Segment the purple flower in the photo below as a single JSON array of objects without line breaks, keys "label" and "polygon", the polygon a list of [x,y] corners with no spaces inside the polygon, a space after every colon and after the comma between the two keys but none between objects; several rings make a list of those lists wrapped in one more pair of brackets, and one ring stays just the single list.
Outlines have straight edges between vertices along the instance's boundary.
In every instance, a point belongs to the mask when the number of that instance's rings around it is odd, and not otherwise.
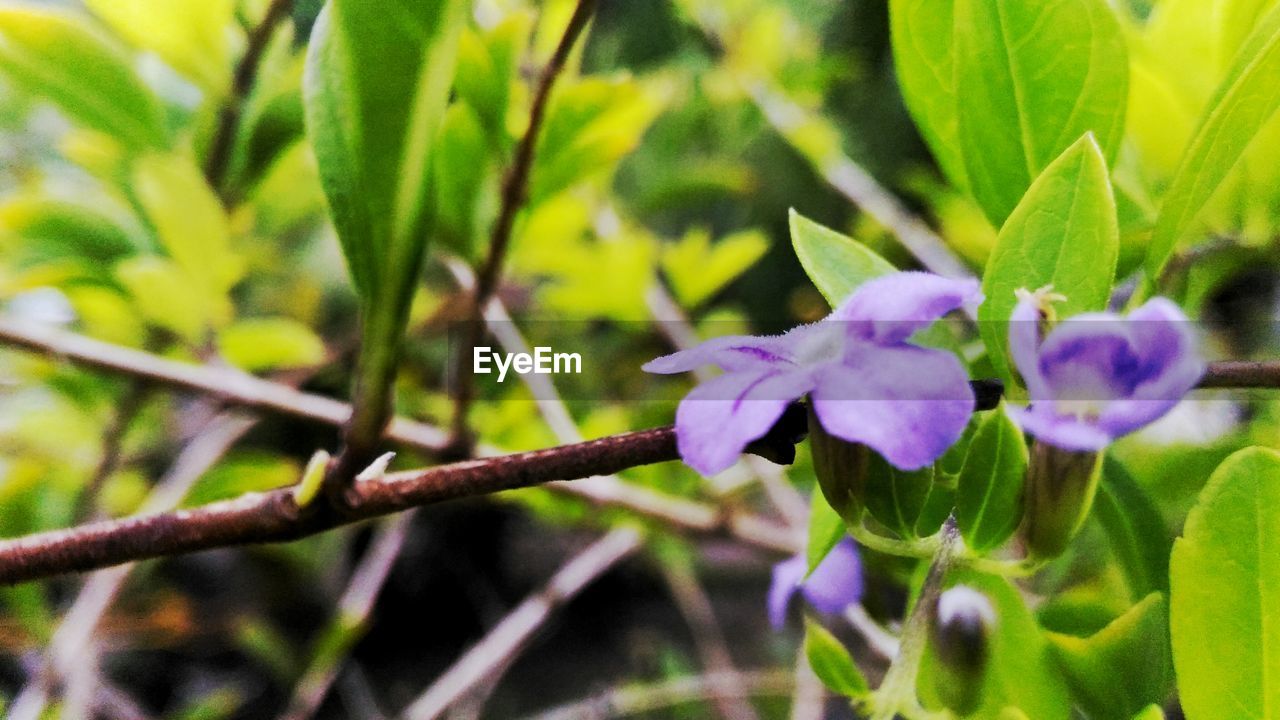
[{"label": "purple flower", "polygon": [[959,438],[973,410],[974,399],[965,368],[952,353],[911,344],[907,339],[950,311],[981,298],[976,280],[956,280],[919,272],[898,272],[865,283],[823,321],[796,328],[778,337],[735,336],[713,339],[688,350],[655,359],[643,367],[650,373],[681,373],[710,363],[719,366],[725,373],[698,386],[681,401],[676,416],[678,447],[686,463],[703,474],[714,474],[731,466],[749,442],[767,433],[789,404],[807,393],[821,425],[834,437],[869,445],[899,469],[917,469],[931,463]]},{"label": "purple flower", "polygon": [[859,554],[853,541],[847,538],[838,543],[806,579],[805,575],[808,565],[804,553],[797,555],[774,566],[768,598],[768,616],[775,629],[784,625],[790,601],[798,590],[814,608],[824,613],[832,614],[841,612],[850,605],[859,602],[863,593],[863,582]]},{"label": "purple flower", "polygon": [[1198,381],[1205,371],[1189,322],[1176,305],[1165,298],[1153,298],[1124,319],[1113,313],[1090,313],[1076,316],[1055,326],[1041,342],[1040,333],[1042,294],[1024,293],[1011,316],[1009,342],[1011,354],[1032,399],[1030,408],[1009,408],[1012,417],[1029,433],[1056,447],[1078,451],[1099,451],[1113,440],[1153,422],[1172,408]]}]

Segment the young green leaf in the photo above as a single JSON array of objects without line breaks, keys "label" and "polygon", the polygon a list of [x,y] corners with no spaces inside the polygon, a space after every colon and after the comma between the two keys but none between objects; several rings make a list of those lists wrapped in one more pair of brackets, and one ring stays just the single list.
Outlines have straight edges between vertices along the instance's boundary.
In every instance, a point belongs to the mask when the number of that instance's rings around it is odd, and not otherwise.
[{"label": "young green leaf", "polygon": [[684,307],[693,308],[709,299],[753,265],[769,248],[768,238],[757,231],[748,231],[731,234],[712,244],[709,232],[702,230],[693,230],[678,242],[665,247],[662,256],[662,266],[677,298]]},{"label": "young green leaf", "polygon": [[831,306],[835,307],[864,282],[897,270],[889,262],[857,241],[827,228],[804,217],[792,209],[789,214],[790,233],[796,255],[809,277]]},{"label": "young green leaf", "polygon": [[447,111],[440,132],[439,148],[435,155],[435,171],[437,177],[449,179],[439,184],[437,197],[438,207],[437,230],[440,241],[452,251],[469,259],[474,256],[480,229],[485,227],[484,218],[491,218],[496,208],[496,182],[488,182],[496,177],[493,154],[478,116],[467,102],[454,102]]},{"label": "young green leaf", "polygon": [[812,572],[824,560],[831,550],[846,534],[845,522],[820,494],[812,499],[806,547],[807,574]]},{"label": "young green leaf", "polygon": [[436,134],[445,111],[456,59],[457,40],[469,3],[459,0],[416,2],[408,0],[329,0],[321,12],[311,37],[304,80],[304,97],[307,123],[332,215],[355,285],[366,302],[380,306],[369,310],[395,314],[401,305],[407,306],[429,233],[432,200],[431,173]]},{"label": "young green leaf", "polygon": [[1280,93],[1274,92],[1275,79],[1280,72],[1280,6],[1275,6],[1264,16],[1239,52],[1212,99],[1166,193],[1149,246],[1146,267],[1149,283],[1159,276],[1179,240],[1190,230],[1193,222],[1248,147],[1254,137],[1280,107]]},{"label": "young green leaf", "polygon": [[955,69],[955,0],[890,0],[891,39],[895,65],[904,100],[923,136],[947,177],[958,187],[967,189],[967,179],[959,135],[959,123]]},{"label": "young green leaf", "polygon": [[90,128],[106,133],[132,149],[166,147],[169,142],[163,111],[158,101],[133,70],[130,59],[113,43],[89,25],[82,16],[56,10],[12,6],[0,8],[0,71],[26,92],[53,102],[70,118]]},{"label": "young green leaf", "polygon": [[234,17],[235,3],[230,0],[168,0],[156,3],[151,0],[86,0],[86,5],[121,36],[141,48],[153,51],[163,60],[203,89],[216,97],[228,91],[231,73],[229,54],[229,29]]},{"label": "young green leaf", "polygon": [[362,340],[355,381],[355,410],[344,435],[353,457],[371,451],[391,413],[391,388],[411,304],[435,216],[433,179],[438,132],[445,113],[456,65],[458,37],[471,4],[465,0],[328,0],[320,13],[310,39],[303,83],[306,124],[338,237],[361,302]]},{"label": "young green leaf", "polygon": [[1074,696],[1091,718],[1099,720],[1127,720],[1150,704],[1162,702],[1172,690],[1173,680],[1169,644],[1166,603],[1162,594],[1153,592],[1102,630],[1087,638],[1048,633],[1053,656],[1066,677]]},{"label": "young green leaf", "polygon": [[1169,557],[1173,542],[1171,533],[1153,501],[1119,461],[1107,455],[1103,462],[1101,483],[1094,507],[1094,512],[1107,536],[1108,544],[1124,575],[1133,600],[1137,600],[1152,592],[1168,592]]},{"label": "young green leaf", "polygon": [[222,204],[191,159],[185,155],[171,154],[150,154],[138,159],[135,165],[133,179],[135,193],[153,226],[165,251],[211,298],[222,298],[243,274],[243,262],[231,249],[230,224]]},{"label": "young green leaf", "polygon": [[1091,135],[1085,135],[1048,166],[1035,181],[1002,228],[986,268],[983,281],[984,301],[978,311],[979,327],[991,361],[1008,388],[1018,388],[1006,353],[1009,318],[1016,303],[1015,291],[1023,287],[1031,291],[1049,284],[1068,298],[1056,307],[1061,318],[1106,307],[1119,252],[1119,240],[1116,207],[1103,154]]},{"label": "young green leaf", "polygon": [[[1080,0],[1052,3],[1003,0],[956,0],[954,9],[955,71],[959,138],[969,188],[995,227],[1003,224],[1038,174],[1084,133],[1093,133],[1104,157],[1113,159],[1122,137],[1127,100],[1128,64],[1124,37],[1113,11],[1104,0]],[[938,38],[917,40],[937,44]]]},{"label": "young green leaf", "polygon": [[806,619],[806,625],[803,649],[806,657],[815,674],[830,691],[849,698],[861,698],[869,692],[868,684],[845,647],[827,630],[812,620]]},{"label": "young green leaf", "polygon": [[1016,531],[1022,515],[1023,487],[1028,461],[1028,453],[1022,432],[999,407],[986,414],[975,431],[959,476],[956,504],[956,520],[966,544],[977,552],[985,552],[1001,545]]},{"label": "young green leaf", "polygon": [[[1253,446],[1232,454],[1214,471],[1186,521],[1183,536],[1175,541],[1170,565],[1172,646],[1182,706],[1189,720],[1248,717],[1270,720],[1280,717],[1280,573],[1280,452]],[[1229,708],[1222,703],[1230,697]]]},{"label": "young green leaf", "polygon": [[323,360],[325,353],[323,341],[307,326],[293,319],[284,317],[246,318],[231,324],[219,333],[217,343],[220,355],[233,365],[249,371],[257,371],[313,365]]}]

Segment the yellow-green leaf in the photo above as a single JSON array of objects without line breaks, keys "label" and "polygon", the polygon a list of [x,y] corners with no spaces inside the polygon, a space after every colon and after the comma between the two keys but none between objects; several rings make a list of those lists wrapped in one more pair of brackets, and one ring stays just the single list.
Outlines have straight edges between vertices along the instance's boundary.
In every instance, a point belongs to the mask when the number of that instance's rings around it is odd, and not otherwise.
[{"label": "yellow-green leaf", "polygon": [[1187,518],[1182,537],[1176,539],[1170,564],[1172,645],[1181,703],[1188,720],[1224,720],[1237,718],[1280,719],[1280,452],[1255,446],[1232,454],[1215,470]]},{"label": "yellow-green leaf", "polygon": [[151,51],[207,92],[220,95],[229,87],[231,72],[228,42],[234,9],[233,0],[86,0],[86,5],[119,34],[137,47]]},{"label": "yellow-green leaf", "polygon": [[162,109],[158,101],[133,70],[130,59],[116,45],[78,16],[65,11],[13,6],[0,8],[0,71],[29,93],[53,102],[69,117],[86,126],[112,136],[131,148],[162,148],[169,142]]},{"label": "yellow-green leaf", "polygon": [[1021,431],[1004,412],[1003,406],[985,414],[974,433],[959,476],[956,504],[956,520],[966,544],[977,552],[984,552],[998,547],[1012,535],[1021,521],[1023,496],[1022,491],[1028,460],[1027,448]]},{"label": "yellow-green leaf", "polygon": [[980,330],[992,363],[1009,388],[1018,388],[1006,353],[1008,322],[1016,301],[1015,291],[1021,288],[1033,290],[1050,284],[1067,299],[1056,307],[1061,317],[1105,308],[1110,294],[1119,250],[1119,235],[1116,207],[1102,152],[1091,136],[1082,137],[1040,174],[1002,228],[982,278],[985,299],[978,312]]},{"label": "yellow-green leaf", "polygon": [[869,691],[868,683],[859,670],[845,647],[828,631],[816,622],[806,619],[804,646],[805,655],[813,671],[828,689],[844,697],[857,698],[865,696]]},{"label": "yellow-green leaf", "polygon": [[291,318],[273,317],[243,319],[228,326],[219,333],[217,343],[220,354],[230,363],[248,371],[256,371],[315,365],[325,358],[324,342],[308,327]]},{"label": "yellow-green leaf", "polygon": [[1261,129],[1280,109],[1280,93],[1275,92],[1276,77],[1280,74],[1280,6],[1276,6],[1265,15],[1240,51],[1211,101],[1166,193],[1148,251],[1146,266],[1149,282],[1158,277],[1176,245],[1192,228],[1194,221]]}]

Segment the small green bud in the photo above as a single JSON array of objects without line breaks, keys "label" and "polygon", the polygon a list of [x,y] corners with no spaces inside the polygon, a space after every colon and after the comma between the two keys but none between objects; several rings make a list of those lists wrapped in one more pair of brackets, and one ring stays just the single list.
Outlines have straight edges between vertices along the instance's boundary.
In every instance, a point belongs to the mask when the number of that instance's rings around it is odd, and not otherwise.
[{"label": "small green bud", "polygon": [[1100,475],[1101,453],[1064,450],[1036,440],[1032,446],[1025,484],[1025,508],[1022,527],[1022,533],[1029,558],[1035,560],[1049,560],[1061,555],[1084,523],[1095,497]]},{"label": "small green bud", "polygon": [[866,479],[872,452],[867,446],[857,443],[852,443],[832,436],[823,428],[810,403],[808,409],[808,437],[816,474],[820,488],[829,505],[848,523],[860,523],[865,505]]},{"label": "small green bud", "polygon": [[989,601],[983,594],[968,586],[958,585],[945,591],[939,596],[930,626],[930,648],[936,661],[932,678],[937,696],[947,708],[960,717],[967,717],[981,706],[991,651],[991,633],[996,621],[995,613]]}]

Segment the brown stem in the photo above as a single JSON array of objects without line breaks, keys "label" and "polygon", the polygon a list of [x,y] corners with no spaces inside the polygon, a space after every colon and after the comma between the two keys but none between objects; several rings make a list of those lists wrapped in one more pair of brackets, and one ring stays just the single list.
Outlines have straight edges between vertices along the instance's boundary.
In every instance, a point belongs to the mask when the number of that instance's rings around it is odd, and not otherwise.
[{"label": "brown stem", "polygon": [[467,417],[474,395],[471,349],[481,341],[484,331],[483,312],[496,291],[509,245],[516,216],[526,200],[529,176],[532,168],[537,142],[552,89],[572,50],[594,11],[595,0],[580,0],[551,58],[540,74],[532,99],[528,126],[515,148],[513,160],[502,181],[498,214],[492,227],[487,258],[477,273],[469,321],[463,331],[464,340],[459,344],[455,358],[455,405],[452,429],[452,449],[467,455],[472,442],[467,422]]},{"label": "brown stem", "polygon": [[[341,426],[351,414],[350,405],[333,399],[302,392],[284,384],[265,380],[228,368],[213,368],[168,360],[154,355],[48,327],[17,323],[0,317],[0,342],[125,376],[218,399],[235,406],[276,412],[333,426]],[[794,540],[774,522],[746,513],[724,513],[716,507],[627,483],[617,478],[601,476],[578,482],[550,482],[546,486],[550,491],[582,499],[594,505],[620,508],[677,528],[698,532],[725,531],[747,544],[784,552],[795,551]],[[403,418],[394,418],[387,432],[388,441],[436,456],[447,443],[447,433],[439,428]],[[497,448],[482,445],[476,449],[482,455],[501,455]]]},{"label": "brown stem", "polygon": [[[547,449],[462,462],[356,482],[352,490],[356,501],[349,512],[339,515],[324,508],[299,508],[292,488],[256,493],[191,509],[93,523],[0,542],[0,584],[9,584],[64,573],[106,567],[126,562],[229,546],[294,540],[357,521],[458,498],[486,495],[561,480],[571,480],[611,474],[629,468],[678,459],[674,428],[660,427]],[[771,432],[747,450],[777,456],[797,438],[803,411],[787,413]],[[689,521],[683,527],[706,530],[725,530],[729,519],[721,515],[699,528]],[[778,550],[790,551],[790,543],[783,540]]]},{"label": "brown stem", "polygon": [[273,0],[267,9],[263,19],[249,35],[246,49],[236,68],[228,95],[220,109],[218,123],[211,138],[204,168],[206,179],[215,190],[220,190],[229,162],[245,100],[252,88],[256,78],[261,58],[278,24],[287,17],[292,6],[292,0]]},{"label": "brown stem", "polygon": [[1280,388],[1280,359],[1271,361],[1221,361],[1210,363],[1207,371],[1197,387],[1203,388]]}]

